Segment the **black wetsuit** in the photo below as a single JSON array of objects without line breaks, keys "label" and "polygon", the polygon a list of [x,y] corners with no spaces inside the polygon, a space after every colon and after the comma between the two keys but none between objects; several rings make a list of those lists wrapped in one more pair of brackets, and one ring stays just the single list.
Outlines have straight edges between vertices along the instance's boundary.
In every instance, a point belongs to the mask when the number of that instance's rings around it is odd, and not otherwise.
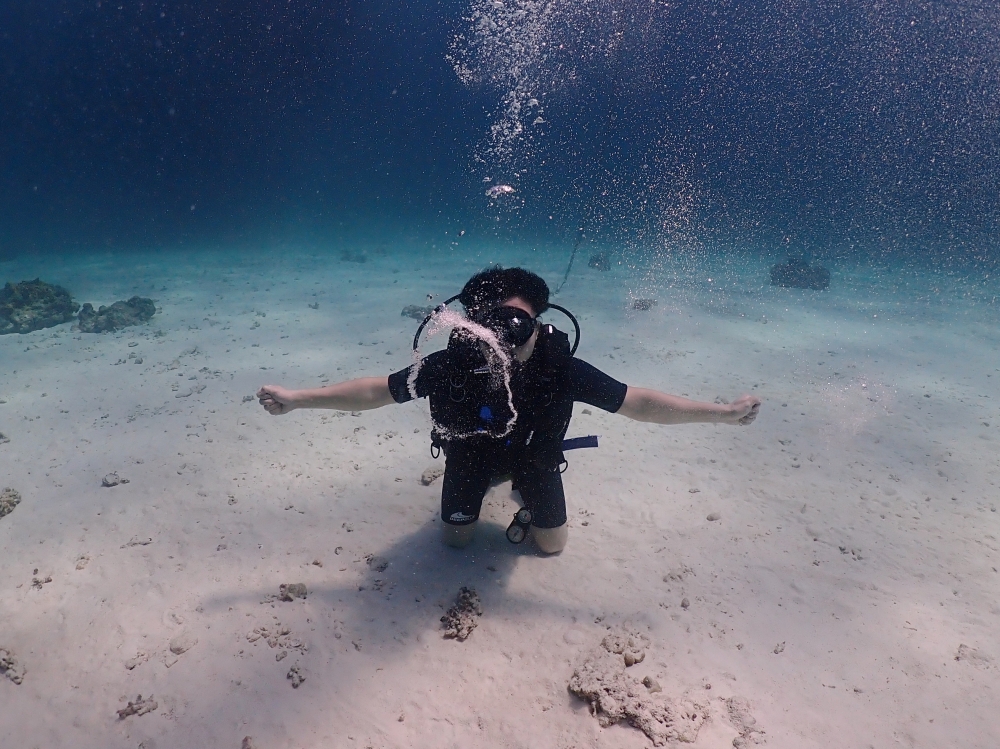
[{"label": "black wetsuit", "polygon": [[[479,436],[451,440],[446,447],[446,468],[443,480],[441,517],[444,522],[453,525],[467,525],[478,520],[484,495],[492,482],[508,475],[533,515],[533,525],[540,528],[553,528],[563,525],[567,520],[564,494],[559,466],[538,459],[523,445],[532,443],[531,433],[539,424],[535,415],[539,412],[537,396],[543,363],[534,355],[523,364],[514,362],[511,384],[518,419],[510,433],[503,437]],[[612,413],[621,408],[628,387],[586,362],[568,356],[559,368],[556,400],[571,413],[572,402],[583,402]],[[452,376],[455,367],[444,350],[430,354],[424,360],[414,383],[417,397],[431,397],[433,410],[434,398],[447,399],[454,380]],[[412,399],[407,383],[412,368],[408,367],[389,376],[389,388],[395,401],[402,404]],[[557,441],[556,450],[561,461],[559,447],[563,434],[549,435]],[[470,398],[473,408],[479,408],[474,398]]]}]

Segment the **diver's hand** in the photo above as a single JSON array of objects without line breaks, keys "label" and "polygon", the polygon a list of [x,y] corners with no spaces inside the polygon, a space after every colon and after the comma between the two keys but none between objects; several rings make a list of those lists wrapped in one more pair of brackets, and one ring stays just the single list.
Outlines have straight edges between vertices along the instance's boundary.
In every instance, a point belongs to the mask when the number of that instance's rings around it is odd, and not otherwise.
[{"label": "diver's hand", "polygon": [[283,387],[271,385],[265,385],[260,388],[256,394],[259,400],[260,405],[271,415],[283,415],[295,409],[294,392]]},{"label": "diver's hand", "polygon": [[761,403],[760,399],[751,395],[742,395],[730,404],[729,403],[730,412],[726,414],[723,423],[746,426],[752,423],[758,415]]}]

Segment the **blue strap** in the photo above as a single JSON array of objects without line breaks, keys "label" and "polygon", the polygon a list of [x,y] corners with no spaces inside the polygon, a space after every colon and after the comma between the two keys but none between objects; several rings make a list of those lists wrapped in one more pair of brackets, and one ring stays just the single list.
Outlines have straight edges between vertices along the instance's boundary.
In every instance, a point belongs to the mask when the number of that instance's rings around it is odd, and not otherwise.
[{"label": "blue strap", "polygon": [[570,450],[582,448],[594,448],[598,447],[598,435],[590,435],[586,436],[573,438],[563,440],[561,448],[564,452]]}]

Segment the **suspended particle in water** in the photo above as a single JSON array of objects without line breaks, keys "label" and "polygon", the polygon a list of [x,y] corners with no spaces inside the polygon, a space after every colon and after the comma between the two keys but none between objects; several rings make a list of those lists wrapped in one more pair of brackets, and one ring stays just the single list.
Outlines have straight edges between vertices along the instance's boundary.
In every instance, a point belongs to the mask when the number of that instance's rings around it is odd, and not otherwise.
[{"label": "suspended particle in water", "polygon": [[503,184],[493,186],[487,189],[486,192],[487,197],[494,199],[504,195],[512,194],[516,192],[515,188],[509,185]]}]

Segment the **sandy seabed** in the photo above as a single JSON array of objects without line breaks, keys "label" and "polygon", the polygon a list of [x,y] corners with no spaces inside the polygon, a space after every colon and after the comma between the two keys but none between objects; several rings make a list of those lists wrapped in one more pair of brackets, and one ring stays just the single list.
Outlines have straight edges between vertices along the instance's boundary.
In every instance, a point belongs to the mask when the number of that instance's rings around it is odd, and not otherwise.
[{"label": "sandy seabed", "polygon": [[[768,287],[764,260],[674,263],[600,273],[579,262],[558,301],[578,313],[585,332],[579,355],[621,380],[709,401],[753,391],[765,404],[750,428],[645,425],[578,404],[569,436],[600,434],[601,448],[573,452],[565,475],[571,537],[564,554],[548,558],[503,538],[515,506],[505,485],[488,494],[478,538],[464,551],[441,547],[438,481],[425,487],[430,424],[425,402],[354,415],[316,410],[269,418],[250,397],[262,383],[308,386],[403,368],[416,324],[399,309],[448,296],[486,262],[523,263],[558,282],[565,257],[485,249],[329,255],[301,250],[158,252],[27,259],[0,264],[0,282],[35,278],[66,285],[78,300],[106,304],[138,294],[156,299],[160,311],[148,325],[103,335],[74,333],[70,325],[0,339],[0,483],[23,498],[0,522],[0,649],[17,662],[0,681],[0,736],[4,747],[183,747],[304,749],[336,747],[646,747],[652,740],[627,723],[604,728],[567,686],[584,657],[609,633],[627,626],[647,643],[643,661],[622,671],[646,700],[645,676],[662,686],[662,699],[695,707],[700,725],[693,747],[960,747],[1000,747],[1000,614],[998,449],[1000,353],[996,283],[897,267],[835,266],[831,290],[820,293]],[[467,640],[444,639],[440,618],[463,586],[477,590],[483,612]],[[280,600],[279,585],[304,582],[308,597]],[[119,719],[139,694],[156,709]],[[647,310],[632,309],[634,298],[657,299]],[[128,483],[101,486],[112,471]],[[753,728],[733,714],[743,704]]]}]

